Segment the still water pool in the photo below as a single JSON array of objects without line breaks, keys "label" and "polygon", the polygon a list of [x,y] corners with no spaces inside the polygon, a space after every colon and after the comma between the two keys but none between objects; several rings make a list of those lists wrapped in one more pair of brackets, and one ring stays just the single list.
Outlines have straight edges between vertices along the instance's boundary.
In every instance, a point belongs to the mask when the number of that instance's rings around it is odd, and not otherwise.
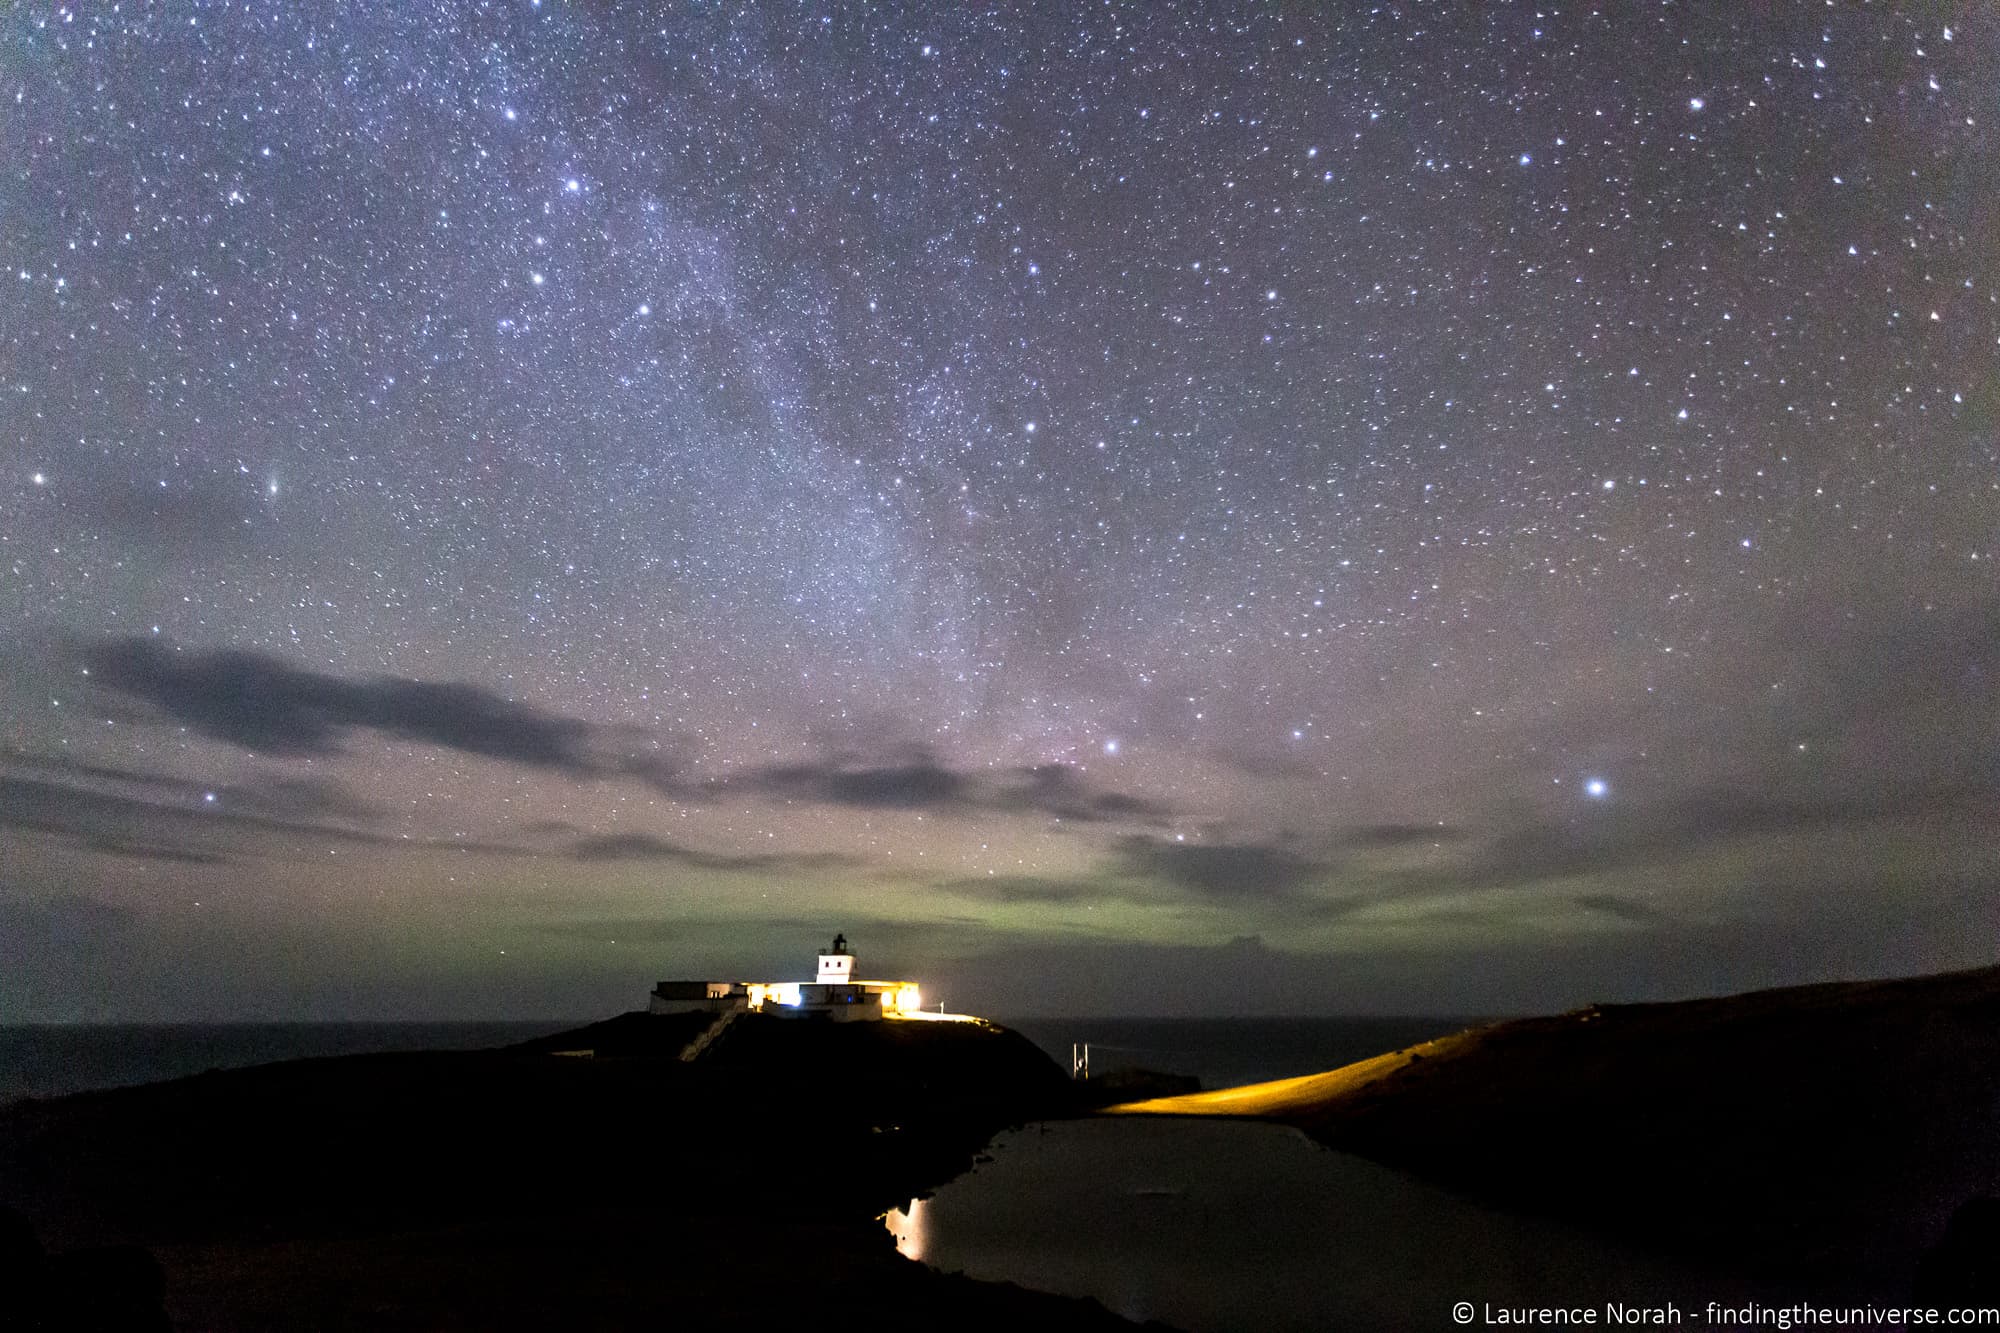
[{"label": "still water pool", "polygon": [[1095,1300],[1129,1319],[1156,1319],[1193,1333],[1215,1330],[1452,1328],[1454,1304],[1471,1301],[1479,1324],[1488,1311],[1533,1306],[1591,1307],[1605,1326],[1607,1302],[1650,1307],[1674,1300],[1691,1317],[1709,1300],[1741,1294],[1735,1285],[1550,1222],[1498,1213],[1364,1159],[1326,1150],[1293,1129],[1257,1122],[1132,1117],[1033,1124],[995,1139],[989,1161],[884,1219],[903,1254],[942,1270]]}]

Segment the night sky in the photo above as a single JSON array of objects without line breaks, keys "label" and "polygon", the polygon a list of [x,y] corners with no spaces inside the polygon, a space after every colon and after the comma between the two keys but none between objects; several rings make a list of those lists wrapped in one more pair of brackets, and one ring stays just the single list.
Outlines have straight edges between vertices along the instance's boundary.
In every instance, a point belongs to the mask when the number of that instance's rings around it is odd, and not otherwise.
[{"label": "night sky", "polygon": [[2000,904],[2000,16],[1986,4],[1181,5],[644,7],[506,0],[327,6],[24,3],[0,24],[0,1020],[594,1015],[637,1006],[661,976],[800,976],[835,929],[854,939],[866,974],[913,975],[949,1007],[987,1013],[1509,1012],[1994,962]]}]

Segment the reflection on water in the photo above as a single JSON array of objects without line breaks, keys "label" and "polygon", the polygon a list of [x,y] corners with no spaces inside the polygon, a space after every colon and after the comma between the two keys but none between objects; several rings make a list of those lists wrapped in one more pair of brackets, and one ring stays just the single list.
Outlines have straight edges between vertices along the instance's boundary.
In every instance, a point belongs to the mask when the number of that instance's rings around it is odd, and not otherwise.
[{"label": "reflection on water", "polygon": [[883,1217],[887,1228],[894,1237],[897,1251],[908,1259],[921,1262],[926,1258],[925,1240],[926,1216],[929,1201],[922,1199],[913,1199],[901,1209],[890,1211]]},{"label": "reflection on water", "polygon": [[1601,1323],[1606,1300],[1647,1304],[1677,1298],[1684,1311],[1741,1289],[1550,1223],[1498,1214],[1365,1160],[1324,1150],[1294,1130],[1253,1121],[1120,1119],[1035,1124],[1000,1136],[989,1150],[993,1160],[884,1219],[902,1253],[937,1268],[1068,1295],[1091,1296],[1129,1319],[1156,1319],[1193,1332],[1279,1328],[1395,1329],[1451,1326],[1452,1304],[1595,1306]]}]

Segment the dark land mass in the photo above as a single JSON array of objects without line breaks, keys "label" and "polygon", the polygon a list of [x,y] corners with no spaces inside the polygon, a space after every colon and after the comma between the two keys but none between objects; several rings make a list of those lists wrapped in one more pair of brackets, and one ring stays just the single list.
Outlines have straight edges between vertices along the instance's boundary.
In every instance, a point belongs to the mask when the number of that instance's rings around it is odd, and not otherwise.
[{"label": "dark land mass", "polygon": [[[201,1329],[757,1327],[890,1317],[943,1327],[1130,1328],[1097,1306],[936,1273],[899,1257],[878,1216],[961,1172],[999,1128],[1074,1110],[1070,1080],[1023,1037],[987,1024],[937,1022],[824,1023],[741,1017],[694,1063],[677,1058],[712,1016],[632,1014],[514,1049],[301,1060],[0,1108],[0,1201],[24,1217],[41,1246],[72,1263],[90,1247],[143,1246],[164,1273],[164,1308],[179,1326]],[[46,1326],[70,1327],[57,1307]]]},{"label": "dark land mass", "polygon": [[[1906,1295],[1926,1253],[1937,1252],[1951,1219],[1985,1217],[1974,1201],[2000,1192],[2000,967],[1904,980],[1819,985],[1679,1003],[1605,1006],[1479,1028],[1317,1076],[1122,1107],[1151,1113],[1249,1115],[1294,1124],[1329,1146],[1367,1156],[1511,1210],[1558,1217],[1750,1277]],[[2000,1276],[2000,1227],[1984,1226],[1982,1266]]]},{"label": "dark land mass", "polygon": [[[62,1328],[62,1301],[134,1290],[188,1328],[618,1328],[674,1322],[694,1328],[887,1317],[949,1327],[1130,1328],[1097,1306],[935,1273],[896,1256],[878,1216],[960,1173],[1000,1127],[1088,1111],[1093,1102],[1024,1037],[984,1023],[736,1021],[693,1063],[678,1056],[713,1018],[632,1014],[506,1050],[310,1059],[0,1108],[0,1197],[58,1260],[44,1261]],[[1826,985],[1675,1004],[1611,1006],[1478,1028],[1305,1079],[1130,1103],[1118,1110],[1266,1117],[1512,1211],[1535,1212],[1702,1260],[1715,1272],[1841,1290],[1992,1304],[2000,1263],[2000,1206],[1977,1201],[2000,1191],[2000,968],[1909,980]]]}]

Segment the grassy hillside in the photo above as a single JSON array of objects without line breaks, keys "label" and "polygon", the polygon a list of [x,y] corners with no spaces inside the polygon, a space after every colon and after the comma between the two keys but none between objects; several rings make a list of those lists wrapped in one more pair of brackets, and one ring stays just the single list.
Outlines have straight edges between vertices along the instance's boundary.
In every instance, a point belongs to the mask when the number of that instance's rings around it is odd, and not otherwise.
[{"label": "grassy hillside", "polygon": [[1117,1107],[1125,1113],[1251,1115],[1295,1124],[1330,1146],[1355,1151],[1505,1205],[1556,1214],[1769,1275],[1859,1275],[1893,1285],[1905,1278],[1957,1206],[1977,1194],[2000,1191],[2000,968],[1904,980],[1823,985],[1672,1004],[1608,1006],[1477,1029],[1317,1076]]}]

